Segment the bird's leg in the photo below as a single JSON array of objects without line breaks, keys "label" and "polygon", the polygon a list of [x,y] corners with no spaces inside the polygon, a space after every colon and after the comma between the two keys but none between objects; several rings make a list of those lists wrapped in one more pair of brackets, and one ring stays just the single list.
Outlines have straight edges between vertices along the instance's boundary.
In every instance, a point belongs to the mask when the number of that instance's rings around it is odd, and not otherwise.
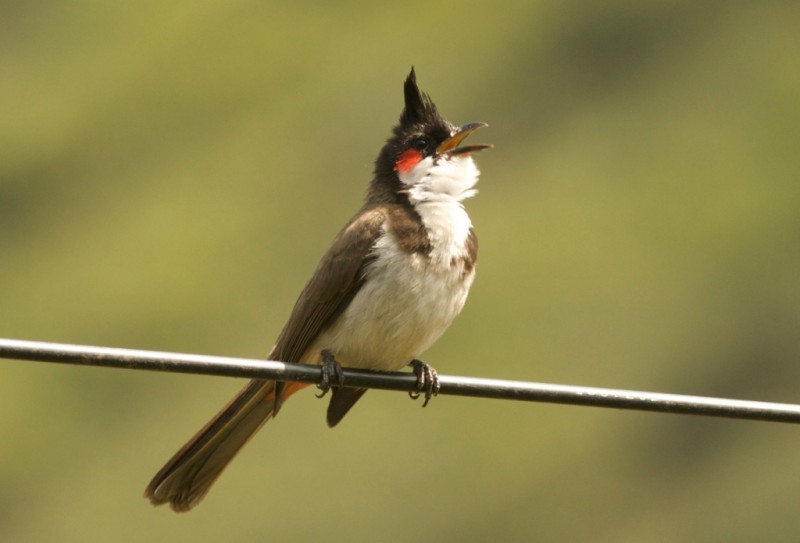
[{"label": "bird's leg", "polygon": [[417,390],[409,392],[409,396],[413,399],[417,399],[420,395],[424,393],[424,400],[423,407],[427,406],[431,398],[438,395],[440,388],[440,384],[437,371],[425,362],[415,359],[408,364],[412,367],[417,379]]},{"label": "bird's leg", "polygon": [[339,386],[343,385],[344,381],[343,371],[341,365],[336,361],[332,352],[326,349],[321,351],[321,361],[322,379],[320,383],[317,387],[321,392],[315,396],[319,398],[323,398],[332,387],[331,378],[333,377]]}]

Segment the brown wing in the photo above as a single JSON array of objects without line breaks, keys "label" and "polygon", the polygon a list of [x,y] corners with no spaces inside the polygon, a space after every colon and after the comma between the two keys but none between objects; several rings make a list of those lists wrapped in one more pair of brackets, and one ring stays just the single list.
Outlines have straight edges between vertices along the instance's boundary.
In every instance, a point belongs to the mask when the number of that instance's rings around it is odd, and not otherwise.
[{"label": "brown wing", "polygon": [[269,359],[287,362],[297,362],[322,331],[332,324],[350,303],[364,282],[363,271],[371,259],[371,250],[382,232],[386,216],[384,209],[375,208],[358,213],[336,237],[331,247],[322,258],[311,278],[302,291],[286,324],[281,332]]},{"label": "brown wing", "polygon": [[[261,425],[278,412],[287,383],[254,380],[227,406],[189,441],[158,473],[147,488],[146,494],[155,505],[170,502],[176,511],[185,511],[197,504],[230,461]],[[315,273],[302,292],[270,356],[271,359],[292,362],[298,360],[322,331],[334,321],[349,304],[363,283],[363,270],[371,258],[371,249],[381,234],[386,215],[384,209],[365,210],[355,216],[337,236],[328,252],[324,255]],[[350,400],[341,417],[362,394],[364,390],[352,392],[347,388]]]}]

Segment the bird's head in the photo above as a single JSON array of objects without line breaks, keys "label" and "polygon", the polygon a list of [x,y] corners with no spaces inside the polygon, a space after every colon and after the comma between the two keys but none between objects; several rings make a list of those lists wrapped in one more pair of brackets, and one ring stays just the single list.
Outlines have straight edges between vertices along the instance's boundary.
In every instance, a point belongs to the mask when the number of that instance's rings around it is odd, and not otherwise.
[{"label": "bird's head", "polygon": [[413,67],[404,84],[405,107],[391,137],[381,151],[376,163],[376,178],[374,183],[388,184],[393,187],[394,192],[407,195],[411,203],[443,199],[461,200],[474,194],[473,186],[477,183],[478,171],[472,159],[471,154],[492,146],[487,144],[461,145],[464,139],[473,132],[488,125],[481,122],[473,122],[457,127],[443,118],[428,95],[420,92]]}]

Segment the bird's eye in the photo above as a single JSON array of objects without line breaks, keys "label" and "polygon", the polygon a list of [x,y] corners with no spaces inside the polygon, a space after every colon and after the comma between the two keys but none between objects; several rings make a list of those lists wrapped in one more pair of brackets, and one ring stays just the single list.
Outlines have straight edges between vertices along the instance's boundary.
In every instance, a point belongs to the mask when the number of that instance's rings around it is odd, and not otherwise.
[{"label": "bird's eye", "polygon": [[425,137],[421,136],[413,139],[410,144],[412,148],[418,151],[423,151],[427,149],[429,145],[429,140]]}]

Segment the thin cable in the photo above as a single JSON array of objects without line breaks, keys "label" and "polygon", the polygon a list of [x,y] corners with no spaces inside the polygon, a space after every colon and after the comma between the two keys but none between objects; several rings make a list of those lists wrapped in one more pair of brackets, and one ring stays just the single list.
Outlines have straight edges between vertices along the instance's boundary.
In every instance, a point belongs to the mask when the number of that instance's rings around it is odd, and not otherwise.
[{"label": "thin cable", "polygon": [[[577,405],[645,411],[791,423],[800,423],[800,405],[626,390],[454,376],[439,375],[440,387],[439,394]],[[4,339],[0,338],[0,358],[79,365],[211,375],[244,378],[254,378],[317,383],[321,382],[321,371],[319,366],[250,359],[39,342]],[[405,391],[416,391],[416,377],[410,373],[369,371],[345,369],[343,386]]]}]

